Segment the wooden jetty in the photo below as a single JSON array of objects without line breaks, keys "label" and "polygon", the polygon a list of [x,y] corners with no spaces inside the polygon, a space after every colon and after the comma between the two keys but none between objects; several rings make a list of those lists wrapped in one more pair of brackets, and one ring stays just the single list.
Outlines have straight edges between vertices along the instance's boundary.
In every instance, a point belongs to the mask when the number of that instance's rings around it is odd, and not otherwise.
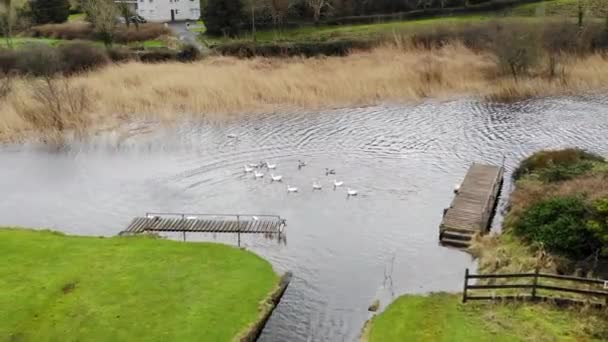
[{"label": "wooden jetty", "polygon": [[490,225],[503,181],[504,167],[498,166],[473,163],[470,167],[459,189],[455,190],[455,196],[449,208],[444,211],[444,215],[440,227],[440,233],[439,238],[442,243],[465,248],[469,246],[472,236],[476,233],[485,233]]},{"label": "wooden jetty", "polygon": [[163,232],[179,232],[183,233],[185,241],[185,234],[190,232],[205,233],[237,233],[240,246],[240,234],[265,234],[269,235],[276,234],[280,236],[284,233],[284,228],[286,225],[286,220],[277,215],[254,215],[232,214],[197,214],[175,213],[148,213],[143,217],[138,217],[134,218],[126,229],[119,234],[122,235],[128,235],[144,233]]}]

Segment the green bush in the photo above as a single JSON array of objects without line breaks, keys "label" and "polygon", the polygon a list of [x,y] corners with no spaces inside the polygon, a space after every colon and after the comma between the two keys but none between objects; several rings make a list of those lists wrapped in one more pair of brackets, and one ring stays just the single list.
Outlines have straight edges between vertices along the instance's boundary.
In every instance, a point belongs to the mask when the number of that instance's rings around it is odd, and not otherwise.
[{"label": "green bush", "polygon": [[593,210],[591,219],[587,223],[588,228],[596,237],[602,244],[602,253],[604,256],[608,256],[608,197],[604,197],[595,201],[592,205],[592,210]]},{"label": "green bush", "polygon": [[595,252],[600,246],[600,242],[594,233],[588,229],[587,225],[591,210],[581,197],[555,197],[535,204],[526,209],[515,223],[514,228],[515,233],[537,244],[544,246],[548,251],[579,259],[585,258]]},{"label": "green bush", "polygon": [[[513,173],[513,179],[517,180],[526,175],[534,173],[542,174],[550,172],[544,176],[547,181],[554,179],[560,180],[566,174],[575,175],[579,175],[589,170],[592,162],[605,162],[604,158],[598,155],[576,148],[565,149],[552,151],[540,151],[523,160],[518,167]],[[565,169],[550,171],[546,170],[560,167]],[[555,173],[552,176],[551,172]]]},{"label": "green bush", "polygon": [[593,163],[588,161],[583,161],[570,165],[556,165],[550,166],[539,171],[539,175],[541,180],[545,182],[556,182],[561,181],[568,180],[585,173],[593,168]]},{"label": "green bush", "polygon": [[61,23],[67,21],[69,14],[70,5],[68,0],[35,0],[30,2],[31,10],[33,19],[36,24]]}]

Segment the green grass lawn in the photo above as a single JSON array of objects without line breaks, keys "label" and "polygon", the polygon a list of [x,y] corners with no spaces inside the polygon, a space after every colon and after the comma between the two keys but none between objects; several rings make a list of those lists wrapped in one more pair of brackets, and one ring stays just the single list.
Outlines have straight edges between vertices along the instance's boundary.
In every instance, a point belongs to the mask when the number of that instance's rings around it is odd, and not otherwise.
[{"label": "green grass lawn", "polygon": [[0,228],[0,337],[13,341],[229,341],[259,318],[263,301],[278,284],[278,278],[269,263],[252,253],[225,245],[208,243],[187,243],[142,237],[122,237],[106,238],[67,236],[52,232]]},{"label": "green grass lawn", "polygon": [[[36,43],[46,44],[54,46],[64,41],[60,39],[44,38],[38,38],[20,37],[12,38],[12,42],[13,46],[17,48],[27,44],[31,44]],[[5,37],[0,37],[0,48],[7,48],[7,43]]]},{"label": "green grass lawn", "polygon": [[77,14],[73,14],[69,15],[68,20],[69,22],[84,21],[85,19],[85,14],[83,13],[75,13]]},{"label": "green grass lawn", "polygon": [[[390,33],[429,28],[434,25],[443,24],[461,24],[490,19],[492,16],[480,15],[462,15],[464,16],[444,17],[416,20],[387,22],[383,23],[348,25],[306,26],[304,27],[279,31],[272,30],[258,31],[256,35],[256,40],[261,43],[270,42],[316,42],[341,39],[365,39]],[[242,40],[251,40],[251,36],[249,34],[236,38],[228,38],[203,35],[203,39],[207,42],[213,44],[227,43]]]},{"label": "green grass lawn", "polygon": [[461,303],[461,296],[452,294],[438,293],[427,296],[406,295],[399,298],[382,313],[372,320],[366,337],[369,342],[412,341],[561,341],[598,341],[608,339],[608,319],[599,313],[575,311],[575,309],[558,309],[546,304],[523,304]]}]

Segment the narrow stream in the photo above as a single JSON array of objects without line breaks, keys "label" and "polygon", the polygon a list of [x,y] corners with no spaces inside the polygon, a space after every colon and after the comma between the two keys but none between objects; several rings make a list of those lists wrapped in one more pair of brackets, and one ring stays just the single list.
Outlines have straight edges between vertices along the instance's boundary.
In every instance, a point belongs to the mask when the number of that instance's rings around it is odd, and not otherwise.
[{"label": "narrow stream", "polygon": [[[59,151],[31,144],[0,147],[0,224],[50,228],[73,234],[112,236],[123,230],[133,217],[149,211],[278,214],[288,220],[286,244],[256,236],[244,237],[245,246],[269,259],[278,271],[291,270],[295,277],[261,337],[261,341],[354,341],[368,316],[367,307],[377,297],[385,305],[400,294],[461,290],[464,268],[476,266],[470,256],[457,250],[441,247],[437,243],[442,210],[450,203],[453,189],[473,161],[501,164],[504,155],[508,172],[523,157],[539,149],[579,146],[608,156],[608,96],[585,96],[577,97],[539,99],[507,105],[472,101],[430,102],[410,106],[392,105],[324,111],[258,115],[223,123],[209,122],[186,123],[169,129],[150,123],[133,123],[128,134],[105,134],[86,142],[73,142]],[[243,164],[262,160],[279,164],[275,172],[284,176],[284,183],[271,183],[268,174],[260,181],[243,172]],[[236,244],[236,236],[191,235],[188,240],[209,240]],[[346,186],[356,189],[360,196],[347,199]],[[332,190],[333,178],[345,181],[345,187]],[[325,186],[322,191],[312,192],[313,179]],[[300,187],[298,194],[287,194],[287,184]],[[336,176],[325,176],[324,168],[335,168]],[[309,164],[298,171],[298,158]]]}]

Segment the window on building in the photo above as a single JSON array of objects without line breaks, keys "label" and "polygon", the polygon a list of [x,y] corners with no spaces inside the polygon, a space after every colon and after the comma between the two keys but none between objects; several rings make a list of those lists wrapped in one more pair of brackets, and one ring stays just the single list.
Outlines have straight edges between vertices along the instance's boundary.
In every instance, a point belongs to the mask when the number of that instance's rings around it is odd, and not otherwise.
[{"label": "window on building", "polygon": [[175,14],[178,15],[179,14],[179,10],[177,9],[175,9]]}]

